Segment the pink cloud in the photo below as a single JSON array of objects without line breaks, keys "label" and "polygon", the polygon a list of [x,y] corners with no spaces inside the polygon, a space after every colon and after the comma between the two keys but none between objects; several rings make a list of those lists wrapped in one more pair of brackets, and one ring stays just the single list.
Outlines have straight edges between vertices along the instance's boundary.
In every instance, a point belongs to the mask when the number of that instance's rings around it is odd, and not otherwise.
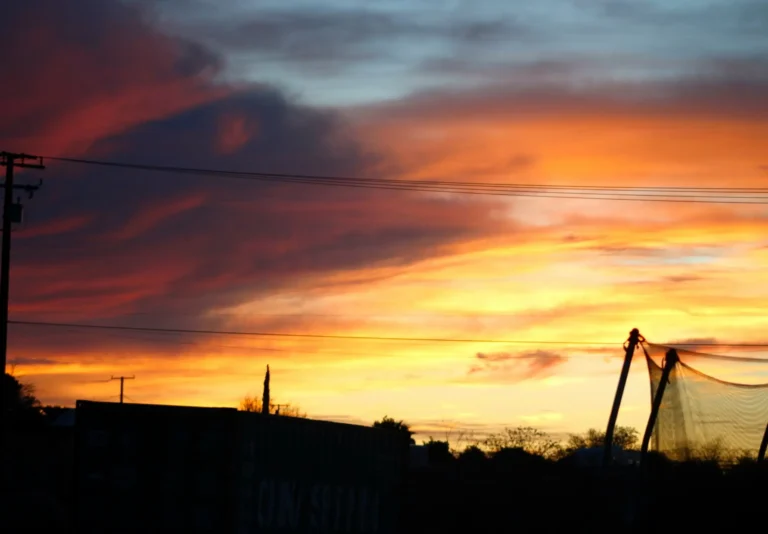
[{"label": "pink cloud", "polygon": [[135,7],[123,3],[86,0],[79,1],[77,9],[57,0],[29,0],[15,6],[0,25],[3,49],[24,52],[12,54],[6,68],[13,73],[0,87],[0,98],[5,104],[0,123],[0,143],[8,150],[47,155],[70,155],[84,152],[97,140],[150,120],[158,119],[227,94],[228,90],[213,87],[209,81],[218,68],[215,58],[201,48],[162,35],[148,24],[144,14]]},{"label": "pink cloud", "polygon": [[28,239],[36,237],[59,235],[81,229],[90,223],[93,218],[93,214],[85,214],[83,215],[73,215],[54,220],[46,221],[39,223],[34,223],[29,226],[23,226],[14,237],[16,239]]}]

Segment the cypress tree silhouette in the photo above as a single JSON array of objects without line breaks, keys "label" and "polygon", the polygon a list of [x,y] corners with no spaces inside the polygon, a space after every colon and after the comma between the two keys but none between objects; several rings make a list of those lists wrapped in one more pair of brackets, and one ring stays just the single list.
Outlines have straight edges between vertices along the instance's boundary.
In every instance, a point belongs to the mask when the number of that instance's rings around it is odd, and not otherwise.
[{"label": "cypress tree silhouette", "polygon": [[267,365],[266,373],[264,383],[263,395],[262,402],[262,413],[268,416],[270,407],[270,374],[269,365]]}]

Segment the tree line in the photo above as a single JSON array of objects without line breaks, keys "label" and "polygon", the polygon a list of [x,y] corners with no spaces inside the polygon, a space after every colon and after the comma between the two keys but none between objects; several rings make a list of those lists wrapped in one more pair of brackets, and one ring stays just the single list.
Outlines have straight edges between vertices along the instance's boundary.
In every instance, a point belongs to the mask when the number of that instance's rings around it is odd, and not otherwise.
[{"label": "tree line", "polygon": [[55,405],[44,405],[36,398],[34,386],[21,382],[10,373],[5,373],[3,388],[3,408],[5,412],[3,419],[4,424],[12,427],[30,429],[52,423],[68,408]]},{"label": "tree line", "polygon": [[[490,434],[482,439],[475,439],[470,435],[459,434],[453,445],[449,439],[439,440],[431,436],[421,444],[427,448],[430,459],[439,461],[443,459],[488,457],[506,450],[514,449],[523,451],[528,454],[548,459],[555,460],[565,457],[578,449],[604,447],[605,431],[592,428],[583,433],[570,434],[565,442],[556,439],[546,432],[530,426],[520,426],[512,428],[506,428],[499,432]],[[639,433],[636,428],[625,426],[616,426],[613,440],[614,446],[624,450],[637,450],[639,446]],[[414,433],[406,422],[386,416],[372,425],[378,428],[386,428],[402,434],[411,444],[415,444]]]},{"label": "tree line", "polygon": [[[581,433],[570,433],[565,441],[556,438],[544,431],[529,426],[509,427],[499,432],[490,434],[482,439],[474,439],[471,434],[458,433],[453,440],[448,436],[442,440],[431,437],[421,443],[427,448],[430,460],[439,462],[454,459],[476,459],[491,458],[500,453],[513,450],[521,451],[528,455],[555,461],[571,456],[575,451],[583,449],[604,448],[605,431],[593,428]],[[697,460],[722,465],[748,464],[756,461],[755,450],[728,449],[720,438],[706,443],[695,449],[692,457]],[[614,447],[623,451],[640,451],[640,433],[636,428],[625,426],[617,426],[614,431],[613,442]],[[416,444],[410,426],[402,421],[397,421],[390,417],[385,417],[372,426],[388,428],[401,433],[412,444]]]}]

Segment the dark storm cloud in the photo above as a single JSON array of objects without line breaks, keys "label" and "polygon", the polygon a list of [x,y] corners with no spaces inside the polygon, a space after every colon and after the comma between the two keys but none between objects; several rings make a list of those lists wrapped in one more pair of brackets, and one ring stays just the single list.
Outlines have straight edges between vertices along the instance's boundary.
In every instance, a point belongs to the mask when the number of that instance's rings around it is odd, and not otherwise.
[{"label": "dark storm cloud", "polygon": [[184,11],[191,10],[197,15],[194,21],[184,23],[186,34],[193,34],[218,50],[236,54],[244,53],[285,64],[296,64],[305,69],[336,70],[371,61],[389,62],[404,58],[417,48],[448,44],[458,53],[499,40],[529,39],[534,36],[532,30],[512,17],[478,16],[466,13],[462,16],[447,16],[434,12],[428,17],[406,12],[399,13],[361,6],[345,7],[331,5],[313,6],[289,6],[279,9],[255,6],[246,10],[233,5],[230,16],[204,16],[212,7],[199,4],[195,7],[181,2],[169,2],[169,9],[178,19],[185,20]]},{"label": "dark storm cloud", "polygon": [[[571,82],[575,77],[610,80],[632,71],[656,79],[667,79],[670,67],[683,74],[698,62],[729,55],[738,58],[765,55],[768,45],[764,30],[768,16],[767,4],[759,0],[739,0],[701,4],[669,5],[623,0],[544,0],[528,6],[489,1],[444,4],[415,0],[399,6],[352,6],[334,1],[283,6],[228,3],[209,4],[177,0],[165,3],[164,12],[188,34],[192,34],[221,50],[307,69],[333,70],[336,75],[343,70],[356,75],[378,68],[404,67],[416,77],[427,74],[462,75],[468,78],[440,77],[442,85],[460,86],[479,77],[490,77],[500,82],[509,77],[510,69],[522,76],[532,63],[559,67],[560,82]],[[669,42],[667,51],[658,45]]]},{"label": "dark storm cloud", "polygon": [[[16,319],[71,321],[105,321],[140,325],[216,328],[223,320],[205,316],[211,309],[239,304],[301,283],[322,282],[325,276],[363,268],[406,266],[440,252],[442,247],[493,231],[509,231],[492,218],[485,204],[426,198],[405,193],[282,184],[77,165],[49,160],[47,170],[21,174],[24,179],[46,178],[45,186],[26,206],[26,218],[14,241],[12,315]],[[127,4],[90,1],[80,3],[77,17],[57,3],[40,0],[13,11],[19,20],[26,20],[25,32],[3,34],[12,51],[31,47],[31,58],[41,62],[1,85],[11,113],[1,118],[2,132],[14,138],[11,148],[136,163],[326,175],[374,176],[381,167],[379,158],[351,138],[337,114],[299,105],[270,87],[254,84],[235,90],[217,85],[199,73],[219,67],[217,56],[201,45],[161,36],[147,17]],[[51,334],[34,340],[36,344],[101,349],[117,334],[91,335],[87,343]],[[138,350],[158,343],[153,336],[126,346]],[[24,66],[24,57],[18,52],[11,63]],[[44,13],[39,19],[26,10],[39,7]]]},{"label": "dark storm cloud", "polygon": [[768,20],[768,6],[761,0],[736,0],[721,2],[686,3],[682,6],[675,3],[664,3],[638,2],[630,0],[570,0],[587,12],[604,16],[608,20],[620,25],[646,25],[658,28],[699,28],[712,34],[714,39],[720,33],[730,30],[735,33],[763,36]]},{"label": "dark storm cloud", "polygon": [[523,81],[536,84],[556,80],[562,82],[569,80],[578,74],[594,69],[599,62],[580,60],[573,58],[567,60],[563,58],[555,59],[531,59],[520,61],[499,61],[478,63],[477,59],[470,56],[452,55],[441,57],[433,57],[425,59],[418,67],[421,72],[440,74],[450,73],[488,82],[508,80],[513,81]]},{"label": "dark storm cloud", "polygon": [[79,0],[75,9],[67,3],[54,0],[31,0],[23,2],[8,2],[0,23],[0,49],[5,50],[4,67],[9,74],[0,85],[0,99],[5,103],[0,121],[0,142],[5,150],[50,154],[86,149],[95,139],[116,133],[132,125],[154,119],[216,97],[222,90],[205,84],[221,67],[221,59],[217,55],[195,43],[163,35],[149,25],[143,13],[119,1]]},{"label": "dark storm cloud", "polygon": [[[401,193],[388,194],[314,186],[302,186],[98,168],[53,163],[47,171],[48,184],[28,207],[30,237],[18,240],[14,260],[18,289],[14,299],[14,313],[39,314],[51,309],[82,316],[151,310],[158,316],[234,304],[283,287],[299,279],[371,266],[403,266],[428,257],[442,245],[479,235],[495,226],[482,205],[465,204],[459,214],[453,202],[420,198]],[[194,167],[324,174],[360,175],[375,167],[376,159],[343,136],[343,128],[333,115],[297,106],[270,89],[254,89],[133,130],[94,145],[95,153],[110,152],[110,160],[146,163],[175,163]],[[235,152],[222,154],[218,150],[221,117],[241,117],[252,133]],[[62,225],[62,233],[38,231],[82,213],[90,214],[88,225]]]},{"label": "dark storm cloud", "polygon": [[[383,45],[401,39],[444,37],[466,43],[481,43],[490,40],[525,34],[525,28],[512,20],[498,19],[475,20],[471,18],[447,20],[437,17],[429,19],[357,8],[344,10],[309,9],[305,10],[261,11],[252,15],[252,20],[243,20],[220,27],[210,26],[207,31],[219,43],[235,49],[282,53],[285,59],[314,60],[330,56],[355,57],[355,48],[375,44]],[[386,55],[386,48],[380,48],[379,52]]]}]

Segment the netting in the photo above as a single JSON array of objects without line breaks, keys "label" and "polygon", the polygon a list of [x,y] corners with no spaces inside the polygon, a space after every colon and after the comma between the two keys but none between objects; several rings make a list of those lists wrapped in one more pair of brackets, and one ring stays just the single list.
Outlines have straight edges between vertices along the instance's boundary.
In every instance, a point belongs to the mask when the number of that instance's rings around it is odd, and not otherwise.
[{"label": "netting", "polygon": [[[685,362],[699,358],[719,358],[714,356],[677,349],[679,360],[671,371],[653,431],[649,449],[662,453],[671,459],[681,461],[700,459],[729,463],[745,457],[756,457],[768,425],[768,384],[739,384],[720,380],[696,370]],[[670,347],[646,344],[646,357],[650,377],[652,401],[661,382],[663,368],[663,359]]]}]

